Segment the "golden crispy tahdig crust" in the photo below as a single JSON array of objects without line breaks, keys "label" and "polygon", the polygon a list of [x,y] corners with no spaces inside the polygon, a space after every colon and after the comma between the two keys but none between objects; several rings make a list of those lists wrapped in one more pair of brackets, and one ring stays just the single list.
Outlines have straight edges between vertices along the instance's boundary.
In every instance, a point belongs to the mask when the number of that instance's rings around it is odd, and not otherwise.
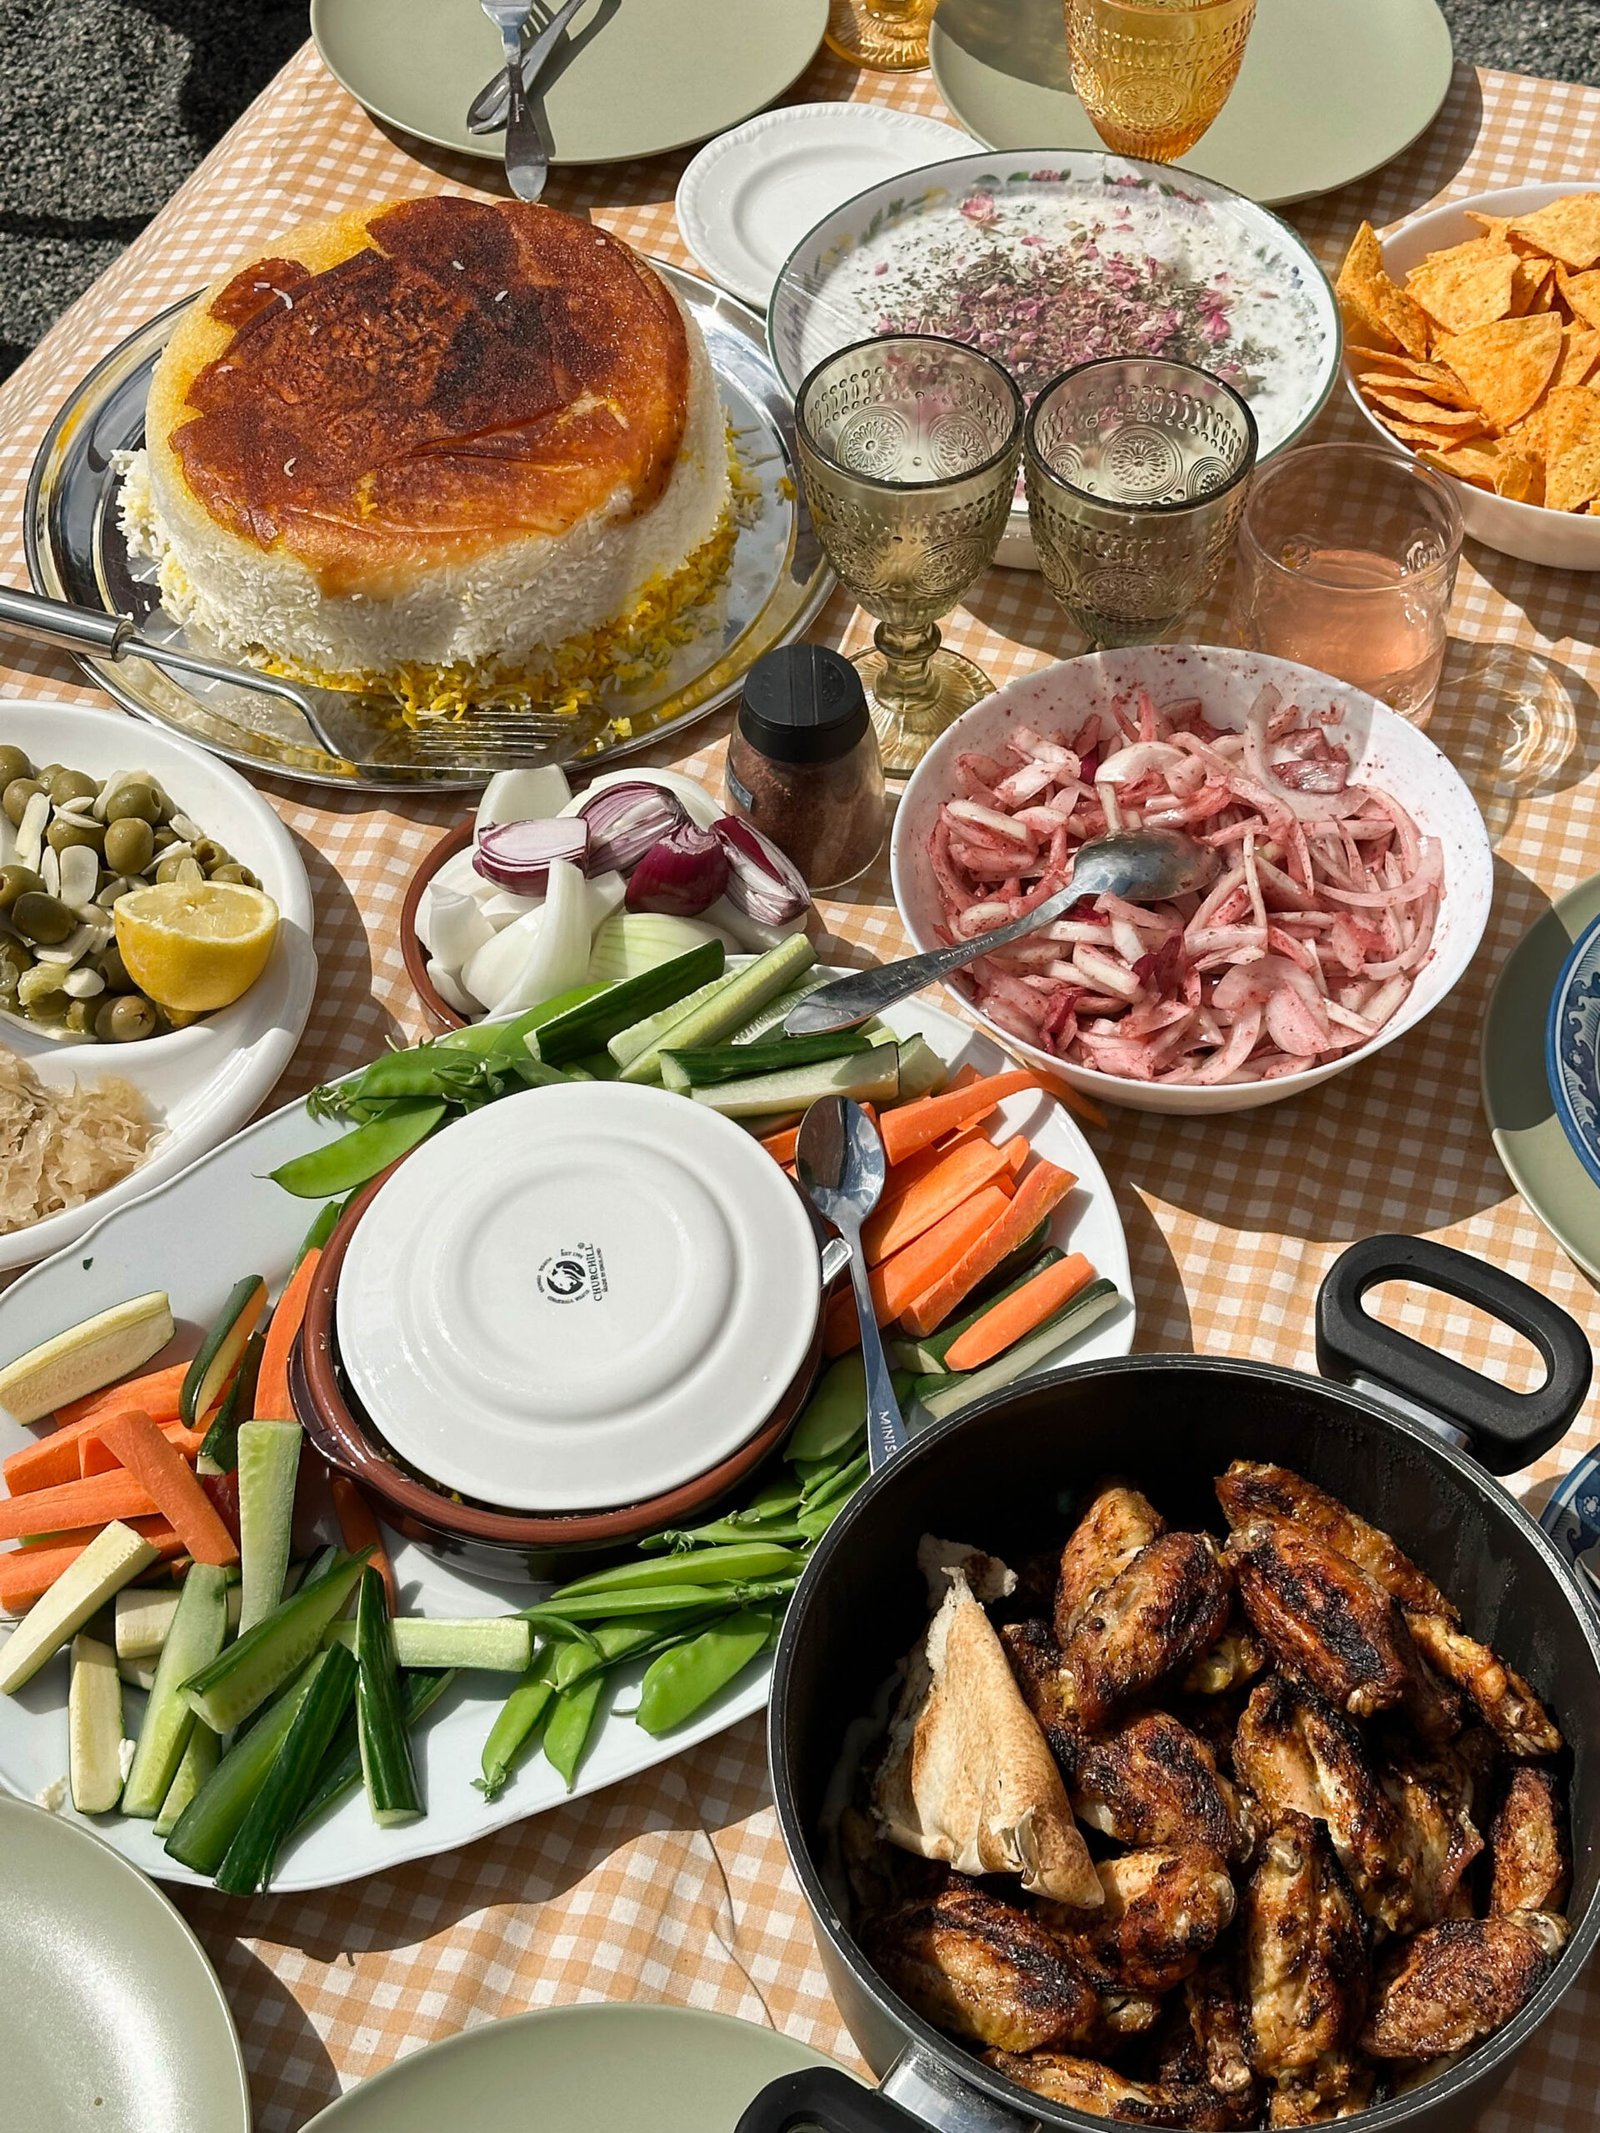
[{"label": "golden crispy tahdig crust", "polygon": [[146,432],[151,446],[217,524],[263,550],[281,546],[306,564],[327,594],[386,590],[442,562],[459,562],[531,534],[559,535],[627,489],[636,515],[661,495],[681,447],[688,400],[689,356],[684,324],[669,290],[624,243],[545,206],[432,195],[305,226],[197,303],[176,330],[153,377]]}]

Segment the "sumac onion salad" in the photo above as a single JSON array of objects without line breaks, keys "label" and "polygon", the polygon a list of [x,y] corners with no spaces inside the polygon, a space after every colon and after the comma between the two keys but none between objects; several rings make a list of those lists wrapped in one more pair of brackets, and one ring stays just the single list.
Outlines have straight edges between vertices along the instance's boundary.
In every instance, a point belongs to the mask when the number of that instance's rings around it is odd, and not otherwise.
[{"label": "sumac onion salad", "polygon": [[945,941],[966,940],[1022,915],[1070,882],[1074,852],[1084,841],[1121,828],[1175,827],[1218,849],[1222,868],[1209,890],[1141,907],[1107,895],[1084,899],[1063,918],[969,966],[962,976],[974,1004],[1001,1030],[1076,1065],[1127,1078],[1170,1084],[1239,1084],[1295,1074],[1372,1041],[1400,1008],[1431,953],[1443,889],[1441,847],[1388,791],[1360,782],[1328,716],[1309,715],[1269,683],[1255,698],[1240,732],[1211,726],[1196,699],[1158,706],[1141,689],[1052,734],[1017,724],[998,757],[971,751],[956,758],[957,795],[942,805],[929,846]]}]

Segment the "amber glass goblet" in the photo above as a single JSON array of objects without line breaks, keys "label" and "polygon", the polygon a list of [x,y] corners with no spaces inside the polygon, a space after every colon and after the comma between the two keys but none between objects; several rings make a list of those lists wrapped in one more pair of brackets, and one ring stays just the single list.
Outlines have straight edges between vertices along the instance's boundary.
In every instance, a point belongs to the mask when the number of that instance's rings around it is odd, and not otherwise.
[{"label": "amber glass goblet", "polygon": [[929,65],[929,30],[937,0],[832,0],[825,38],[830,48],[846,59],[871,71],[909,71]]}]

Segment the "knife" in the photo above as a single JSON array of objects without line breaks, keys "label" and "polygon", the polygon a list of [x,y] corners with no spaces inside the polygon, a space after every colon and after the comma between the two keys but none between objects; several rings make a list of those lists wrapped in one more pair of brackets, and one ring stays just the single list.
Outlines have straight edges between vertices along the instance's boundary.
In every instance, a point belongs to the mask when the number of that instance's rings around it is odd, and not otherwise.
[{"label": "knife", "polygon": [[[531,92],[574,16],[586,0],[564,0],[553,17],[529,43],[522,62],[522,79],[525,92]],[[497,131],[505,126],[509,98],[504,68],[500,68],[473,99],[467,114],[467,129],[475,134]]]}]

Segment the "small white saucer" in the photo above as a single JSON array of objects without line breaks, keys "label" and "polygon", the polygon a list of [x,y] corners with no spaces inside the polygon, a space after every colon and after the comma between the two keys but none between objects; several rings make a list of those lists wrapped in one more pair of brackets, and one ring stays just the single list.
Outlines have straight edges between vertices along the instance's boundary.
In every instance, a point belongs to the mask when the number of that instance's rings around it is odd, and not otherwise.
[{"label": "small white saucer", "polygon": [[730,292],[765,311],[780,270],[797,244],[818,221],[858,193],[897,174],[973,151],[972,137],[937,120],[872,103],[820,103],[774,107],[712,140],[691,160],[677,188],[676,215],[684,241],[707,273]]},{"label": "small white saucer", "polygon": [[754,1138],[712,1110],[661,1090],[592,1082],[532,1090],[466,1116],[413,1153],[377,1195],[354,1233],[338,1286],[336,1317],[341,1360],[354,1390],[390,1446],[434,1481],[501,1508],[552,1513],[617,1508],[687,1484],[731,1454],[758,1429],[798,1370],[813,1336],[821,1293],[816,1236],[799,1194]]}]

